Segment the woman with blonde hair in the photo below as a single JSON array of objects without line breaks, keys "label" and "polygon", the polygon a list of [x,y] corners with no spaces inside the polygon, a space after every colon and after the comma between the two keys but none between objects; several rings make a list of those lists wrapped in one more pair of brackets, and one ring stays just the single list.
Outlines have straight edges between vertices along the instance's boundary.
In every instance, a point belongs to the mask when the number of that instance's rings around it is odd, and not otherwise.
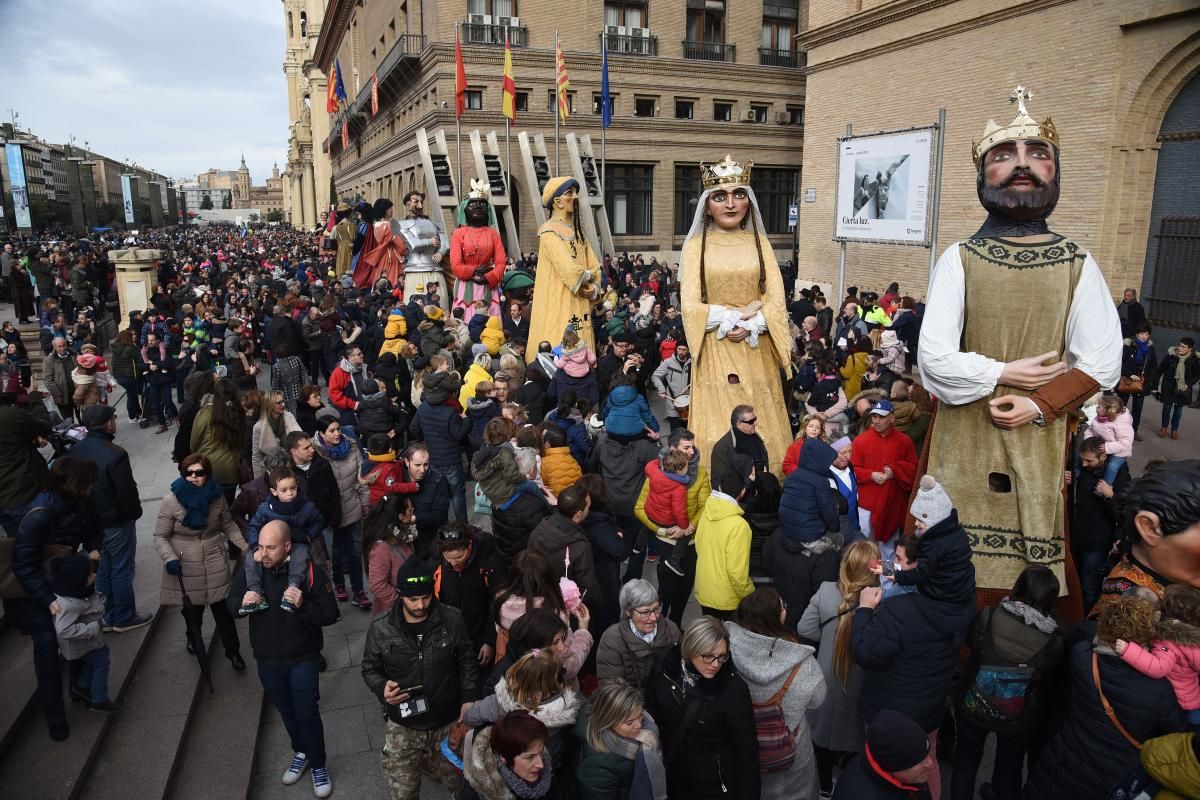
[{"label": "woman with blonde hair", "polygon": [[824,702],[810,714],[809,721],[817,759],[817,770],[821,793],[831,792],[833,787],[833,767],[841,760],[862,749],[864,741],[864,727],[856,709],[864,672],[855,664],[851,648],[852,612],[857,608],[861,591],[865,588],[879,585],[879,578],[870,571],[871,562],[881,557],[878,544],[871,540],[857,540],[843,551],[837,582],[824,582],[811,600],[796,629],[801,639],[819,642],[816,656],[828,689]]},{"label": "woman with blonde hair", "polygon": [[825,414],[820,412],[806,414],[802,419],[795,439],[789,446],[785,454],[782,465],[784,476],[791,474],[797,468],[804,443],[810,439],[819,439],[828,442],[830,441],[827,434],[827,419]]},{"label": "woman with blonde hair", "polygon": [[[576,773],[579,800],[649,800],[666,796],[666,778],[657,724],[645,710],[642,689],[624,684],[616,683],[602,686],[593,694],[588,705],[581,709],[573,733],[581,741]],[[651,788],[650,794],[634,792],[634,786]]]},{"label": "woman with blonde hair", "polygon": [[583,698],[580,693],[566,685],[561,660],[554,649],[533,648],[514,663],[497,684],[495,693],[472,704],[463,722],[470,728],[494,723],[508,713],[522,710],[527,711],[546,726],[551,734],[547,744],[554,768],[560,767],[562,753],[561,730],[574,726]]},{"label": "woman with blonde hair", "polygon": [[278,389],[263,394],[263,403],[258,420],[254,425],[252,435],[252,461],[254,477],[262,477],[265,473],[263,459],[266,453],[278,447],[282,447],[288,433],[302,430],[294,415],[286,409],[284,393]]}]

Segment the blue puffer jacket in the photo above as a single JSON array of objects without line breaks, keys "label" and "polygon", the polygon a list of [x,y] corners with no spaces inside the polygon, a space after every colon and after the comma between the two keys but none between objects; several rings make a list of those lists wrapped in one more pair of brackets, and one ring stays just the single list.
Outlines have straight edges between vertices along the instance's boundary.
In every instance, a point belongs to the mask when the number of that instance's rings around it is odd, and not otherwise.
[{"label": "blue puffer jacket", "polygon": [[592,443],[587,434],[583,422],[571,416],[559,417],[556,411],[552,411],[545,416],[545,421],[554,422],[566,435],[571,454],[581,465],[586,464],[592,448]]},{"label": "blue puffer jacket", "polygon": [[829,531],[839,530],[837,507],[829,482],[829,469],[837,456],[832,447],[820,440],[809,440],[802,449],[798,467],[784,481],[779,511],[782,532],[796,542],[813,542]]},{"label": "blue puffer jacket", "polygon": [[605,429],[608,433],[624,436],[634,436],[641,432],[646,425],[656,432],[659,428],[659,423],[650,410],[647,401],[633,385],[623,385],[614,389],[608,394],[606,404],[602,415],[605,423]]},{"label": "blue puffer jacket", "polygon": [[463,451],[462,446],[470,433],[471,425],[469,421],[462,418],[454,408],[446,404],[432,405],[423,400],[415,414],[409,428],[410,435],[413,440],[424,441],[430,452],[430,461],[432,466],[461,468]]},{"label": "blue puffer jacket", "polygon": [[946,694],[952,681],[959,649],[974,618],[974,601],[957,605],[932,600],[918,593],[908,593],[885,599],[876,610],[859,607],[853,616],[852,647],[855,662],[865,671],[858,703],[859,717],[869,724],[880,709],[893,709],[906,714],[929,733],[940,726],[944,715]]}]

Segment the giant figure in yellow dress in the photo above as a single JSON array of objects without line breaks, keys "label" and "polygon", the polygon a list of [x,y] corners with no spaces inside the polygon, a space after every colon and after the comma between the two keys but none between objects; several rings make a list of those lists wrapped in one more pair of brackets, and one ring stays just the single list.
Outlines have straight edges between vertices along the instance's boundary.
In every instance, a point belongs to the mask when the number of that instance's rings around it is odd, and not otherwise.
[{"label": "giant figure in yellow dress", "polygon": [[730,413],[739,404],[754,406],[758,432],[766,445],[770,470],[780,475],[783,456],[792,438],[782,388],[780,369],[789,365],[791,346],[782,277],[764,229],[750,181],[751,161],[741,165],[727,156],[721,163],[701,166],[703,189],[693,223],[683,248],[681,263],[681,300],[685,333],[693,358],[689,429],[695,433],[703,464],[708,468],[713,445],[731,429]]},{"label": "giant figure in yellow dress", "polygon": [[558,344],[567,325],[574,323],[581,338],[594,350],[595,346],[590,307],[599,292],[601,264],[579,228],[577,198],[579,186],[576,180],[565,177],[555,177],[548,182],[543,192],[543,203],[551,212],[551,218],[539,229],[539,247],[528,342],[532,353],[542,340]]}]

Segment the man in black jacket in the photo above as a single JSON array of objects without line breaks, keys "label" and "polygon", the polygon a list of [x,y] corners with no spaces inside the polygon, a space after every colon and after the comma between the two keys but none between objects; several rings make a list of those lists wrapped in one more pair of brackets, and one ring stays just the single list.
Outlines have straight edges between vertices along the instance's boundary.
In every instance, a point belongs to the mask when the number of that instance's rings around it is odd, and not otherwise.
[{"label": "man in black jacket", "polygon": [[496,628],[491,618],[491,608],[496,590],[504,580],[505,567],[496,555],[495,538],[479,528],[458,523],[446,523],[438,532],[437,547],[439,558],[434,570],[434,594],[438,601],[461,611],[481,668],[489,665],[495,652]]},{"label": "man in black jacket", "polygon": [[[256,558],[260,557],[264,595],[269,605],[266,611],[252,616],[249,621],[250,639],[264,691],[279,712],[290,738],[294,755],[282,778],[284,784],[295,784],[306,767],[310,767],[315,795],[320,798],[328,797],[333,788],[327,772],[323,724],[319,712],[319,660],[323,642],[322,627],[334,624],[339,618],[338,607],[325,572],[310,566],[301,586],[289,586],[288,565],[291,547],[291,533],[287,524],[279,519],[265,524],[260,532]],[[246,588],[244,571],[238,571],[227,601],[235,614]],[[285,611],[280,605],[285,598],[293,605],[295,611]]]},{"label": "man in black jacket", "polygon": [[8,394],[0,395],[0,451],[5,455],[0,460],[0,525],[10,536],[15,537],[21,520],[44,483],[49,471],[45,459],[37,449],[45,445],[51,432],[50,420],[40,392],[33,392],[29,394],[30,406],[28,410],[15,406],[16,395]]},{"label": "man in black jacket", "polygon": [[833,793],[835,800],[923,800],[932,796],[927,781],[931,772],[938,769],[935,753],[925,732],[912,719],[897,711],[883,710],[868,727],[864,751],[856,756],[843,771]]},{"label": "man in black jacket", "polygon": [[[492,528],[498,552],[506,562],[511,561],[516,555],[527,547],[530,534],[553,510],[546,495],[547,490],[543,487],[537,492],[527,483],[521,483],[513,495],[504,502],[492,507]],[[531,448],[518,448],[515,458],[518,471],[530,481],[536,481],[538,477],[538,454]]]},{"label": "man in black jacket", "polygon": [[272,351],[277,350],[281,344],[286,345],[289,353],[296,355],[307,352],[307,348],[300,325],[288,315],[283,307],[276,305],[272,313],[273,317],[267,325],[265,333],[268,344]]},{"label": "man in black jacket", "polygon": [[425,760],[436,776],[456,794],[461,785],[461,776],[439,752],[439,745],[449,734],[451,725],[463,719],[471,703],[478,699],[478,661],[461,612],[434,600],[434,579],[431,569],[419,557],[411,557],[400,567],[395,582],[400,599],[387,614],[375,618],[368,629],[362,662],[362,675],[368,687],[381,701],[386,720],[382,767],[393,798],[416,798],[420,790],[421,761]]},{"label": "man in black jacket", "polygon": [[464,446],[472,428],[471,421],[463,418],[452,392],[458,392],[459,381],[450,373],[429,373],[423,378],[424,394],[409,427],[410,438],[415,441],[422,441],[426,444],[431,464],[449,484],[455,519],[465,524],[468,520],[465,491],[466,477],[463,465]]},{"label": "man in black jacket", "polygon": [[405,453],[409,481],[418,483],[418,492],[411,496],[412,511],[403,518],[402,522],[416,525],[418,532],[416,552],[422,559],[435,557],[434,547],[437,531],[448,520],[450,503],[450,489],[447,481],[440,471],[431,467],[429,449],[422,443],[418,442],[409,446]]},{"label": "man in black jacket", "polygon": [[1080,468],[1077,477],[1067,470],[1065,477],[1068,489],[1071,547],[1081,585],[1084,614],[1088,612],[1099,598],[1104,578],[1108,571],[1110,552],[1120,524],[1120,516],[1113,498],[1121,493],[1131,480],[1127,464],[1122,464],[1111,486],[1103,480],[1108,458],[1104,448],[1105,441],[1095,436],[1084,440],[1079,446]]},{"label": "man in black jacket", "polygon": [[92,489],[92,497],[103,531],[102,555],[96,578],[96,590],[105,596],[104,630],[120,633],[150,624],[154,616],[137,612],[133,583],[136,546],[135,522],[143,515],[138,488],[134,479],[128,453],[114,443],[117,422],[115,408],[110,405],[94,404],[83,410],[82,419],[88,430],[87,436],[70,448],[69,455],[94,462],[98,469],[97,479]]}]

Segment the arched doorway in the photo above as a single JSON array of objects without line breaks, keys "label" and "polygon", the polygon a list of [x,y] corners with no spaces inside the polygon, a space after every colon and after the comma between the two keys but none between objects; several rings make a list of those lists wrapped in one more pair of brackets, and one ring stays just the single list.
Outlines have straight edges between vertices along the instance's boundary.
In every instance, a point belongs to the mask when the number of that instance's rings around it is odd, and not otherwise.
[{"label": "arched doorway", "polygon": [[1173,343],[1180,337],[1200,330],[1200,191],[1196,183],[1200,175],[1200,73],[1196,73],[1175,96],[1164,117],[1157,137],[1161,148],[1158,155],[1141,294],[1160,346]]}]

